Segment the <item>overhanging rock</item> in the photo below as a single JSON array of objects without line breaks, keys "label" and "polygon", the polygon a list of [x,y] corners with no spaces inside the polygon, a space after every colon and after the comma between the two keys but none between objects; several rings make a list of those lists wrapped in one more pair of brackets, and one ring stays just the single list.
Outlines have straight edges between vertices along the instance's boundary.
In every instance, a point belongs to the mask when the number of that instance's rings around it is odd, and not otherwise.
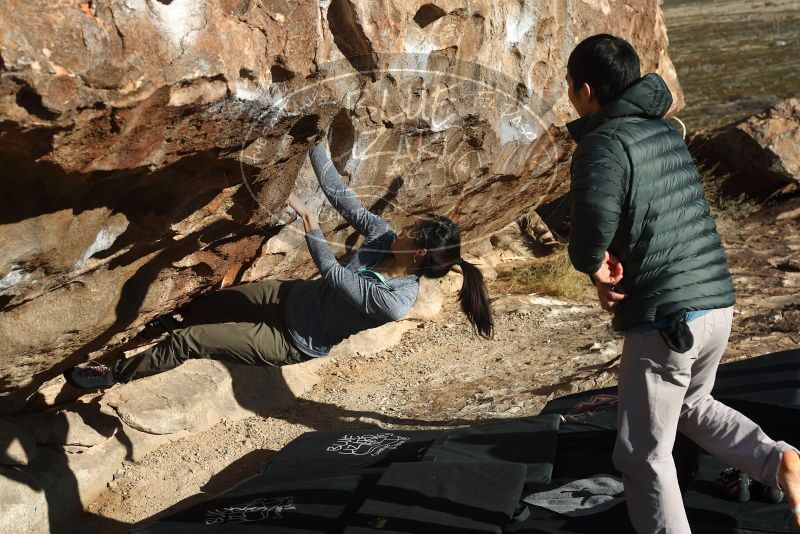
[{"label": "overhanging rock", "polygon": [[[644,72],[659,71],[672,88],[677,108],[683,100],[667,50],[666,31],[658,0],[635,0],[621,5],[604,0],[574,1],[360,1],[130,0],[113,2],[0,4],[0,163],[4,172],[0,219],[0,410],[22,409],[27,394],[66,367],[119,346],[150,318],[172,309],[222,280],[245,281],[262,277],[291,278],[313,275],[298,224],[284,210],[284,201],[293,187],[316,209],[324,205],[304,155],[319,130],[326,130],[333,159],[366,204],[398,224],[430,211],[447,214],[461,225],[466,245],[505,226],[529,208],[552,200],[564,193],[570,145],[562,125],[572,117],[564,79],[566,59],[577,42],[593,33],[610,32],[628,38],[640,52]],[[357,240],[328,206],[320,209],[323,229],[330,240],[350,248]]]}]

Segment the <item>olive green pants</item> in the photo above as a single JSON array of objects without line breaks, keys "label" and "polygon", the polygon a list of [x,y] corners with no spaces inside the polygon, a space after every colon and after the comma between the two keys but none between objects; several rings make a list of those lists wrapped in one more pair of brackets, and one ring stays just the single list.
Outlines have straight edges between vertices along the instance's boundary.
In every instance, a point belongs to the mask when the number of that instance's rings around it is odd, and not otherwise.
[{"label": "olive green pants", "polygon": [[169,336],[152,347],[132,357],[119,359],[113,366],[113,377],[119,382],[125,382],[159,373],[174,368],[189,358],[206,358],[253,365],[264,365],[277,366],[300,362],[309,358],[292,345],[286,332],[284,314],[286,297],[291,286],[291,282],[268,280],[224,289],[196,299],[180,311],[187,327],[174,330]]}]

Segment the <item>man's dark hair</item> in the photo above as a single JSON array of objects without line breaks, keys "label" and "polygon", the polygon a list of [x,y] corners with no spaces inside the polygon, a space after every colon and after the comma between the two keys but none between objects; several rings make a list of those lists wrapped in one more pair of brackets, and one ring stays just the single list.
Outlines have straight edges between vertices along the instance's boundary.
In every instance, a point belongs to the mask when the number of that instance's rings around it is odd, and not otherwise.
[{"label": "man's dark hair", "polygon": [[641,76],[640,69],[640,60],[634,48],[624,39],[607,34],[599,34],[587,38],[578,44],[569,57],[567,68],[576,92],[585,82],[592,88],[600,105],[604,106],[613,100],[618,94]]}]

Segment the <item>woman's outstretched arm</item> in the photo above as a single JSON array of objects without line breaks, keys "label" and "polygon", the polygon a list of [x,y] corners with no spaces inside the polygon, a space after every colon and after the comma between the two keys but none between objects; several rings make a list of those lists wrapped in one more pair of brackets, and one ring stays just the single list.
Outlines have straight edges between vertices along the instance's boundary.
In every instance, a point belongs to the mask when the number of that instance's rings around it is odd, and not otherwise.
[{"label": "woman's outstretched arm", "polygon": [[348,303],[365,314],[388,321],[398,320],[404,316],[413,304],[406,296],[380,287],[341,265],[335,257],[317,222],[316,217],[293,192],[288,201],[290,206],[296,211],[303,221],[309,252],[323,279]]},{"label": "woman's outstretched arm", "polygon": [[342,299],[365,315],[386,321],[394,321],[403,318],[408,312],[413,304],[413,300],[409,300],[406,295],[379,286],[341,265],[335,257],[321,230],[317,228],[310,231],[306,234],[307,243],[311,256],[320,272],[321,276],[339,295]]},{"label": "woman's outstretched arm", "polygon": [[390,226],[380,217],[368,211],[359,201],[351,189],[344,185],[341,177],[328,156],[325,147],[319,142],[310,153],[310,157],[313,169],[324,193],[331,204],[347,221],[358,233],[368,237],[376,237],[390,230]]}]

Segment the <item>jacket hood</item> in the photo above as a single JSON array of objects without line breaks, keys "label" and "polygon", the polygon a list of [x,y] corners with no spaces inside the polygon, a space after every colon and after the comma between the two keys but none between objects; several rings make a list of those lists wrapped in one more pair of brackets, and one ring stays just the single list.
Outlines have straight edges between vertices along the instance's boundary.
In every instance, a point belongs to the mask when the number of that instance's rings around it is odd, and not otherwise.
[{"label": "jacket hood", "polygon": [[663,117],[672,105],[672,95],[662,77],[656,73],[649,73],[634,82],[624,90],[611,102],[596,112],[567,123],[566,127],[573,138],[578,141],[584,136],[608,120],[616,118],[632,116],[652,119]]}]

